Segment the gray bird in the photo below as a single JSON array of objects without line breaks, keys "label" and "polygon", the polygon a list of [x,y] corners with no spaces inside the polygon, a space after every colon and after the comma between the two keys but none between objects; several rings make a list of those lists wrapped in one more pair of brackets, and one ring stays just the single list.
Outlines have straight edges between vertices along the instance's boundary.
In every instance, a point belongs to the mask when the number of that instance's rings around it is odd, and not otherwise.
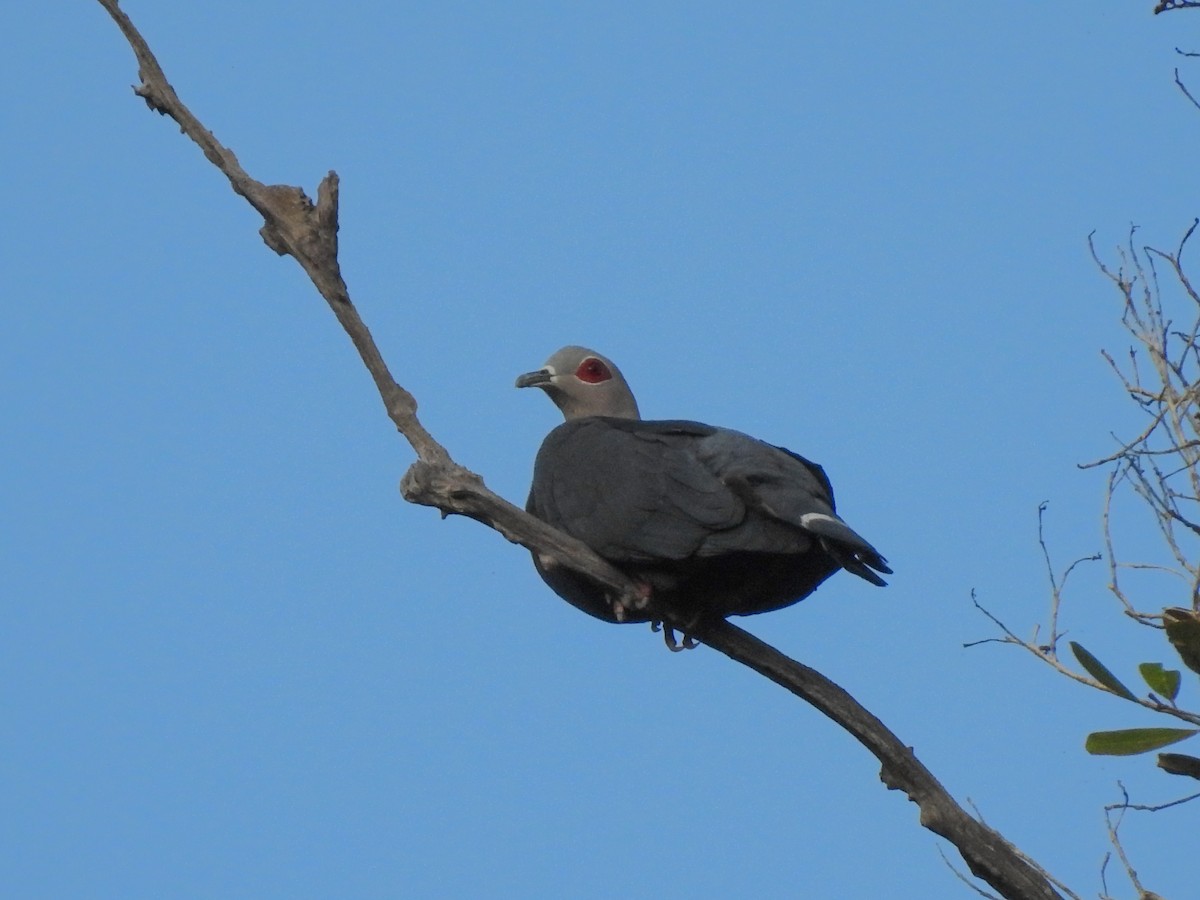
[{"label": "gray bird", "polygon": [[[692,623],[703,617],[754,614],[778,609],[802,600],[841,567],[879,587],[886,584],[876,572],[892,574],[883,556],[835,514],[832,486],[820,466],[792,452],[732,430],[684,420],[644,421],[622,372],[605,356],[579,346],[567,346],[553,354],[542,369],[519,376],[516,387],[541,387],[562,412],[566,421],[548,434],[537,455],[527,511],[582,542],[641,585],[656,608],[668,608]],[[649,621],[649,613],[616,606],[595,583],[534,554],[538,573],[555,592],[581,610],[608,622]]]}]

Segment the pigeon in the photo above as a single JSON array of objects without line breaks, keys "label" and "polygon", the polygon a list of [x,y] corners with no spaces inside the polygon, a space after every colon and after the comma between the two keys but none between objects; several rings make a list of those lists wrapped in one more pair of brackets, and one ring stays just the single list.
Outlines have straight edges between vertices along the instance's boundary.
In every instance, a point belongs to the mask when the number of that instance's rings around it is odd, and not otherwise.
[{"label": "pigeon", "polygon": [[840,568],[878,586],[887,584],[877,573],[893,574],[883,556],[836,514],[832,487],[822,467],[799,455],[737,431],[687,420],[643,420],[623,373],[607,357],[581,346],[567,346],[554,353],[541,369],[518,376],[515,386],[542,388],[566,419],[549,433],[538,451],[526,511],[580,541],[637,583],[646,608],[633,610],[612,600],[598,584],[535,552],[534,565],[545,582],[561,597],[588,614],[609,622],[644,622],[662,619],[648,610],[669,610],[679,621],[695,623],[703,618],[751,615],[780,609],[802,600]]}]

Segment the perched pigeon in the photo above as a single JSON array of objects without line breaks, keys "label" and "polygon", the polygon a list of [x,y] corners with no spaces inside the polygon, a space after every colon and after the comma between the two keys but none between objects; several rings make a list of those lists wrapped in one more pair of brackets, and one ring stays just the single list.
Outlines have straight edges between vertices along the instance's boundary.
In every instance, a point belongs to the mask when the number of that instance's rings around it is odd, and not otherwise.
[{"label": "perched pigeon", "polygon": [[[568,346],[553,354],[542,369],[519,376],[516,387],[542,387],[567,420],[548,434],[537,455],[527,511],[579,540],[643,586],[656,607],[668,608],[693,622],[702,617],[755,614],[781,608],[805,598],[840,567],[880,587],[886,584],[875,572],[892,573],[883,557],[835,514],[832,487],[822,468],[798,455],[735,431],[690,421],[642,421],[632,391],[617,367],[606,357],[582,347]],[[587,613],[610,622],[650,620],[646,612],[616,607],[596,584],[534,554],[535,565],[544,580],[559,595]]]}]

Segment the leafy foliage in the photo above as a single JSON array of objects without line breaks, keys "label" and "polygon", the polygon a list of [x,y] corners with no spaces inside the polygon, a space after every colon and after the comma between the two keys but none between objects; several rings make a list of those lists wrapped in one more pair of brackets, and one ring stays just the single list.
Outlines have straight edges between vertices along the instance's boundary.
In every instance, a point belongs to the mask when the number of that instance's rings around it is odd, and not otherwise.
[{"label": "leafy foliage", "polygon": [[1179,670],[1168,670],[1160,663],[1151,663],[1147,662],[1139,664],[1139,671],[1144,680],[1151,690],[1161,695],[1169,701],[1173,703],[1178,694],[1181,680],[1181,676]]},{"label": "leafy foliage", "polygon": [[1085,745],[1087,752],[1096,755],[1136,755],[1161,748],[1188,738],[1197,733],[1200,729],[1160,728],[1141,728],[1094,732],[1088,735]]},{"label": "leafy foliage", "polygon": [[1136,702],[1138,697],[1118,679],[1092,654],[1081,645],[1075,642],[1070,642],[1069,646],[1079,662],[1087,672],[1109,691],[1125,699]]}]

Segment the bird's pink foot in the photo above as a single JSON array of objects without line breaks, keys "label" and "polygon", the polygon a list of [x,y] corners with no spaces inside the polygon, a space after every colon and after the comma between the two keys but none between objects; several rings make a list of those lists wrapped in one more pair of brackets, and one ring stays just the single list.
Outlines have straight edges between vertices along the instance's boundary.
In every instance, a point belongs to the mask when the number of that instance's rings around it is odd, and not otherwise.
[{"label": "bird's pink foot", "polygon": [[637,581],[634,595],[628,606],[619,599],[612,600],[611,605],[614,616],[619,624],[625,622],[629,612],[643,612],[649,607],[653,592],[649,584]]}]

